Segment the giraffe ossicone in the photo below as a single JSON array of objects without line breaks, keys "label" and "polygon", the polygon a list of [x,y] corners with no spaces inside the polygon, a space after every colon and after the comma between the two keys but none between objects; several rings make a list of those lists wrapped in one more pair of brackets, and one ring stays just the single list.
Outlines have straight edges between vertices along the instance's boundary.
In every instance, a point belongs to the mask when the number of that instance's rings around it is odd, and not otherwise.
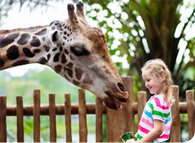
[{"label": "giraffe ossicone", "polygon": [[38,29],[31,31],[21,31],[5,34],[7,35],[0,35],[0,70],[1,70],[16,66],[33,63],[38,63],[46,65],[50,67],[63,77],[72,83],[82,88],[86,89],[90,91],[102,99],[107,106],[108,107],[114,109],[120,109],[120,104],[125,104],[128,100],[128,94],[119,75],[116,67],[112,60],[108,50],[105,37],[103,33],[100,28],[96,28],[89,25],[86,21],[83,8],[83,5],[80,1],[76,6],[77,6],[76,14],[74,11],[74,5],[68,3],[68,19],[62,22],[60,21],[54,21],[48,26]]}]

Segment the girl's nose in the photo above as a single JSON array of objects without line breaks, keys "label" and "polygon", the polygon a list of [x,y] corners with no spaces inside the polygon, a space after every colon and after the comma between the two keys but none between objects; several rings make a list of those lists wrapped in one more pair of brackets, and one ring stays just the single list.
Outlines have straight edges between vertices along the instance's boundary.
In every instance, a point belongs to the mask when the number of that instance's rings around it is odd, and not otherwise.
[{"label": "girl's nose", "polygon": [[146,81],[145,86],[147,89],[148,87],[148,83]]}]

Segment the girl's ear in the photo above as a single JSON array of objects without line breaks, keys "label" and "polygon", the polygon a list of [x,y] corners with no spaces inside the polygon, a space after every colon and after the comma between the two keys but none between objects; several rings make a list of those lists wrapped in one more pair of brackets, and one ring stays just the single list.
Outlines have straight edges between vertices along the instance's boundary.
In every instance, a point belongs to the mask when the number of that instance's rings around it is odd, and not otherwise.
[{"label": "girl's ear", "polygon": [[164,82],[165,80],[165,75],[166,74],[162,73],[159,78],[159,79],[160,82]]}]

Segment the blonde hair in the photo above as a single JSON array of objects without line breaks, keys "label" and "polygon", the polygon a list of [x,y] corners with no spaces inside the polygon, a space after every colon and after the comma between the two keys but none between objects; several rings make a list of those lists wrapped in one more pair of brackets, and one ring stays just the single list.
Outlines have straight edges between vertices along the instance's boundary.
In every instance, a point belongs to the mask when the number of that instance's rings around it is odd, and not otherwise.
[{"label": "blonde hair", "polygon": [[163,93],[165,94],[165,98],[167,103],[168,105],[168,103],[173,104],[174,100],[172,96],[171,86],[173,82],[172,79],[171,74],[168,68],[164,62],[162,61],[164,60],[158,59],[153,59],[148,61],[144,64],[144,65],[141,70],[142,72],[148,70],[149,70],[149,71],[152,75],[158,79],[159,78],[163,76],[161,75],[164,75],[164,79],[163,84],[164,82]]}]

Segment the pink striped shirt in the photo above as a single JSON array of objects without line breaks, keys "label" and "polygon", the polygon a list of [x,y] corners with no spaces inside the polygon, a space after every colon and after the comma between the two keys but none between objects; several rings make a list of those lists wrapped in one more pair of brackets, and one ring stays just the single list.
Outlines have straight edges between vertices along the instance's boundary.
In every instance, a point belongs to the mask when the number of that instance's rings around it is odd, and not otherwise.
[{"label": "pink striped shirt", "polygon": [[164,122],[164,127],[163,132],[158,138],[153,141],[156,142],[161,142],[165,141],[169,139],[169,137],[171,126],[171,110],[170,105],[167,105],[164,95],[155,95],[150,98],[150,99],[146,104],[141,117],[138,129],[138,139],[140,140],[151,131],[154,127],[154,120],[160,120]]}]

